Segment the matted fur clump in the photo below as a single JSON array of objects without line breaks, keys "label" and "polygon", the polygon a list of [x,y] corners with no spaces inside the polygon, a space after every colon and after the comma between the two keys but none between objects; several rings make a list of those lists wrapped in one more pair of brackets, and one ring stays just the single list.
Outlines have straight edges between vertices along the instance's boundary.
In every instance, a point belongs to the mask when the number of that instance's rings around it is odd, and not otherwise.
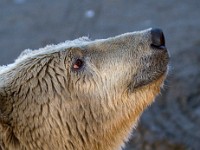
[{"label": "matted fur clump", "polygon": [[123,34],[112,38],[91,41],[87,38],[83,38],[55,45],[51,45],[41,49],[32,51],[28,50],[24,51],[14,63],[10,65],[0,67],[0,144],[2,149],[17,150],[54,149],[61,150],[65,149],[70,150],[116,150],[120,149],[128,138],[132,129],[137,123],[138,118],[147,106],[151,104],[156,96],[159,92],[167,73],[168,55],[165,45],[162,31],[158,29],[148,29],[142,31]]}]

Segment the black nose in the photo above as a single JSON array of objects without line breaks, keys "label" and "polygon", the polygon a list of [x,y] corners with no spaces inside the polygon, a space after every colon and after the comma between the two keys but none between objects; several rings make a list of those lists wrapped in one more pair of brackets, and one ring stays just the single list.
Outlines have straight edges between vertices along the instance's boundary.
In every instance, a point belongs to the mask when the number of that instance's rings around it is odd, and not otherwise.
[{"label": "black nose", "polygon": [[152,44],[150,44],[154,47],[159,48],[164,48],[165,46],[165,38],[162,30],[157,28],[153,29],[151,31]]}]

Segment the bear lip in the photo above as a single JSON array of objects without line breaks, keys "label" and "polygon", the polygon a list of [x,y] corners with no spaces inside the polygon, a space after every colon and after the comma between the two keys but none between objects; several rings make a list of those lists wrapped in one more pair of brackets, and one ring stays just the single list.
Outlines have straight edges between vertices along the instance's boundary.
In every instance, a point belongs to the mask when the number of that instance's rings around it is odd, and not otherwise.
[{"label": "bear lip", "polygon": [[162,45],[160,46],[152,44],[151,45],[150,44],[151,48],[158,50],[162,50],[167,51],[167,50],[166,46]]},{"label": "bear lip", "polygon": [[[153,83],[161,79],[163,80],[162,83],[164,82],[165,78],[166,78],[168,73],[168,68],[167,70],[161,73],[160,75],[153,79],[147,82],[142,82],[136,85],[132,85],[132,82],[128,87],[128,88],[131,93],[138,89]],[[160,86],[163,84],[158,85]]]}]

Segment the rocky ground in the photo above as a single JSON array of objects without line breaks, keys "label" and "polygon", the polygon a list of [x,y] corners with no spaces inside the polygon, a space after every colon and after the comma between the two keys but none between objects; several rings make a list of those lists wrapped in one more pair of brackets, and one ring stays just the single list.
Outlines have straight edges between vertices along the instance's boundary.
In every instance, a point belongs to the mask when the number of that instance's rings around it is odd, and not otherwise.
[{"label": "rocky ground", "polygon": [[151,0],[147,1],[133,0],[60,0],[0,0],[0,65],[11,63],[19,55],[21,51],[27,48],[35,49],[50,44],[54,44],[82,36],[88,36],[92,39],[109,37],[126,32],[144,29],[151,27],[159,27],[163,29],[165,33],[167,46],[171,55],[171,69],[169,77],[164,90],[162,96],[158,97],[156,101],[143,115],[137,129],[133,132],[133,136],[125,150],[200,150],[200,55],[200,21],[199,17],[200,13],[200,0],[175,0]]}]

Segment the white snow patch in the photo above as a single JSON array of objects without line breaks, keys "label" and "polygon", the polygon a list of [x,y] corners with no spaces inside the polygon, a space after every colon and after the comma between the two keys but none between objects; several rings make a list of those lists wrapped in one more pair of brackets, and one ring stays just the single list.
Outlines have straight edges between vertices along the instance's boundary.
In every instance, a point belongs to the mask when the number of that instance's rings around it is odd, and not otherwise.
[{"label": "white snow patch", "polygon": [[85,13],[85,17],[88,18],[92,18],[96,15],[95,14],[94,10],[87,10]]}]

